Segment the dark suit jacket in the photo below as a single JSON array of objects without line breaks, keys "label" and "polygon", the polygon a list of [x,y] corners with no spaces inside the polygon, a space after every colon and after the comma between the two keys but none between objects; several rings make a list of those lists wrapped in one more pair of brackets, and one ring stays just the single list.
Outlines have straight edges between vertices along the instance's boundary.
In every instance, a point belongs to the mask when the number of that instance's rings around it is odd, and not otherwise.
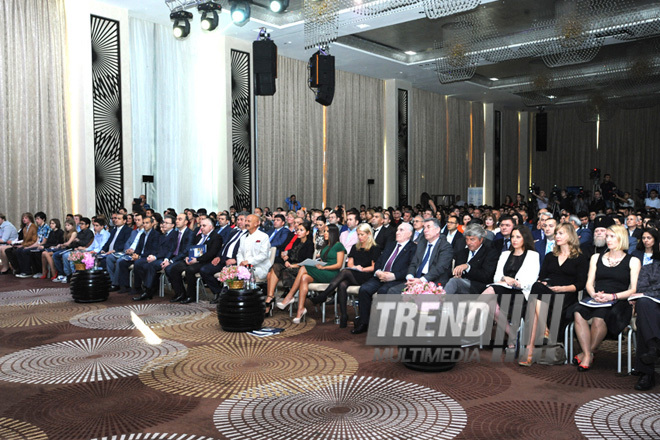
[{"label": "dark suit jacket", "polygon": [[392,242],[395,242],[396,236],[396,231],[392,227],[384,228],[382,225],[379,232],[375,240],[379,248],[384,250],[387,245]]},{"label": "dark suit jacket", "polygon": [[[451,268],[453,257],[453,251],[452,247],[447,241],[444,235],[441,234],[429,260],[429,272],[423,276],[428,281],[445,285],[451,276]],[[418,244],[415,255],[412,259],[407,273],[415,277],[417,270],[423,259],[428,243],[423,236]]]},{"label": "dark suit jacket", "polygon": [[[119,234],[115,242],[113,250],[117,252],[122,252],[125,246],[128,239],[131,235],[132,229],[129,227],[124,225],[119,232]],[[108,252],[110,249],[110,245],[114,239],[114,238],[117,233],[118,228],[114,227],[110,232],[110,236],[104,245],[102,249],[103,252]]]},{"label": "dark suit jacket", "polygon": [[278,248],[276,255],[279,255],[280,252],[279,247],[289,242],[293,235],[293,233],[285,227],[282,227],[279,231],[273,230],[272,234],[269,235],[269,239],[272,247]]},{"label": "dark suit jacket", "polygon": [[[408,268],[413,257],[414,257],[417,246],[411,239],[399,252],[392,265],[391,271],[395,276],[397,281],[403,281],[408,273]],[[390,242],[385,247],[375,264],[375,271],[379,270],[383,270],[397,244],[396,242]]]},{"label": "dark suit jacket", "polygon": [[580,244],[581,245],[585,244],[586,243],[591,243],[593,239],[593,232],[592,230],[588,228],[584,229],[580,228],[581,229],[576,230],[576,232],[579,238]]},{"label": "dark suit jacket", "polygon": [[[157,255],[159,248],[161,238],[162,234],[157,229],[152,229],[144,241],[144,243],[142,250],[143,251],[138,254],[142,257],[146,257],[150,255]],[[146,236],[146,232],[139,241],[143,241],[142,238]]]},{"label": "dark suit jacket", "polygon": [[504,243],[504,238],[501,233],[498,232],[495,237],[493,241],[493,247],[501,253],[502,252],[509,249],[503,249]]},{"label": "dark suit jacket", "polygon": [[465,239],[463,235],[460,231],[456,231],[456,233],[453,240],[451,244],[455,255],[460,251],[465,248],[466,244]]},{"label": "dark suit jacket", "polygon": [[223,241],[223,243],[226,243],[236,230],[232,228],[228,225],[226,225],[221,231],[219,228],[215,231],[219,234]]},{"label": "dark suit jacket", "polygon": [[545,237],[543,232],[542,229],[535,229],[533,230],[532,231],[532,236],[535,242],[536,241],[541,240]]},{"label": "dark suit jacket", "polygon": [[[179,245],[179,251],[177,255],[170,258],[172,264],[176,263],[182,260],[188,256],[189,251],[193,237],[193,231],[186,227],[185,229]],[[172,254],[176,249],[176,243],[178,240],[178,230],[173,230],[176,236],[175,240],[174,248]]]},{"label": "dark suit jacket", "polygon": [[[638,228],[635,228],[632,235],[634,237],[639,241],[642,239],[642,235],[643,233],[642,229]],[[628,231],[628,235],[630,236],[630,234]]]},{"label": "dark suit jacket", "polygon": [[155,255],[157,260],[163,260],[166,258],[170,259],[176,247],[178,239],[178,230],[174,229],[167,234],[161,234],[160,241],[158,251]]},{"label": "dark suit jacket", "polygon": [[[208,238],[205,243],[206,247],[206,252],[197,258],[197,264],[201,266],[202,265],[211,262],[215,258],[222,247],[222,239],[220,235],[213,231]],[[194,240],[194,238],[190,246],[195,246],[200,239]]]},{"label": "dark suit jacket", "polygon": [[540,261],[540,263],[542,266],[546,253],[547,237],[544,238],[536,242],[535,243],[536,250],[539,255]]},{"label": "dark suit jacket", "polygon": [[[498,261],[501,254],[498,250],[493,247],[489,240],[484,240],[482,246],[475,255],[469,262],[470,268],[469,272],[463,273],[462,277],[471,281],[471,294],[479,294],[485,290],[487,284],[492,284]],[[470,252],[468,248],[464,248],[456,255],[455,262],[455,267],[466,263]]]}]

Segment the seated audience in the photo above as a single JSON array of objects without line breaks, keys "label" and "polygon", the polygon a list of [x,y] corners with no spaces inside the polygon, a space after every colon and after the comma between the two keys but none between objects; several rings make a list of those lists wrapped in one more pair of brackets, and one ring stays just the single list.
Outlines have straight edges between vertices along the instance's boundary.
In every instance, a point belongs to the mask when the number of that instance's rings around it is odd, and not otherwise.
[{"label": "seated audience", "polygon": [[[179,242],[179,233],[173,232],[175,225],[175,218],[167,214],[163,220],[158,244],[156,253],[148,252],[153,249],[146,248],[138,259],[134,261],[134,275],[133,292],[136,296],[132,299],[136,301],[151,300],[157,291],[156,279],[157,281],[156,273],[162,268],[162,264],[165,260],[173,257],[173,254]],[[144,284],[144,290],[141,289]]]},{"label": "seated audience", "polygon": [[240,242],[238,253],[236,258],[239,265],[249,267],[253,272],[256,280],[264,280],[271,266],[270,257],[270,251],[271,245],[267,234],[259,230],[260,220],[258,216],[252,214],[247,217],[247,232]]},{"label": "seated audience", "polygon": [[542,265],[546,254],[551,253],[554,248],[555,244],[555,231],[557,227],[557,223],[556,219],[550,217],[545,219],[544,224],[544,237],[540,240],[536,241],[535,246],[536,251],[539,255],[540,265]]},{"label": "seated audience", "polygon": [[344,248],[345,248],[346,252],[350,252],[351,248],[356,244],[358,240],[357,227],[359,223],[358,219],[358,215],[354,212],[350,212],[347,214],[346,225],[348,229],[340,234],[340,241]]},{"label": "seated audience", "polygon": [[[551,320],[555,298],[559,297],[563,300],[562,305],[559,329],[559,334],[563,334],[564,329],[573,318],[569,312],[578,301],[578,292],[584,288],[587,278],[589,263],[588,257],[582,254],[579,244],[579,240],[574,227],[569,223],[564,223],[559,226],[555,234],[555,245],[550,253],[548,253],[543,261],[539,274],[539,282],[534,283],[531,293],[537,296],[534,320],[529,328],[533,329],[526,355],[526,360],[519,363],[524,366],[531,366],[533,359],[535,332],[542,307],[548,311],[547,318],[544,323],[546,330]],[[546,304],[541,304],[542,295],[551,295],[551,301]]]},{"label": "seated audience", "polygon": [[314,250],[314,243],[310,237],[311,231],[311,224],[306,221],[296,228],[296,233],[290,241],[280,246],[280,254],[276,258],[274,263],[267,275],[267,297],[265,301],[266,305],[266,314],[269,314],[272,307],[272,303],[278,282],[281,280],[285,288],[290,288],[294,281],[300,268],[297,263],[313,258]]},{"label": "seated audience", "polygon": [[292,302],[297,291],[299,294],[299,302],[297,314],[294,323],[298,324],[306,314],[305,302],[308,291],[308,285],[313,282],[328,283],[336,276],[343,265],[346,252],[344,247],[339,240],[339,228],[335,225],[331,224],[326,227],[325,237],[326,245],[320,253],[320,259],[325,265],[318,264],[315,266],[305,266],[300,268],[293,285],[289,292],[282,300],[276,303],[277,307],[283,310]]},{"label": "seated audience", "polygon": [[1,269],[3,274],[8,273],[8,264],[10,265],[16,274],[18,274],[19,268],[18,262],[15,255],[15,251],[24,249],[31,246],[37,242],[38,237],[37,228],[34,217],[30,212],[26,212],[21,215],[23,227],[20,232],[18,241],[23,240],[18,245],[15,241],[11,244],[0,246]]},{"label": "seated audience", "polygon": [[61,224],[59,219],[55,218],[50,220],[49,225],[50,233],[49,231],[48,237],[44,243],[36,248],[33,248],[29,254],[23,254],[19,255],[19,263],[22,273],[28,273],[27,270],[33,273],[33,278],[41,278],[45,280],[46,276],[42,276],[43,265],[42,264],[42,256],[46,249],[53,249],[64,242],[64,232],[61,228]]},{"label": "seated audience", "polygon": [[107,254],[104,259],[104,264],[110,276],[111,282],[110,292],[111,292],[120,290],[119,271],[118,263],[122,260],[131,260],[131,256],[138,247],[140,240],[144,233],[143,222],[143,215],[136,213],[134,216],[134,223],[136,228],[131,233],[124,246],[123,252],[119,252]]},{"label": "seated audience", "polygon": [[[601,307],[591,307],[584,305],[585,299],[576,306],[574,314],[576,334],[582,351],[574,357],[573,363],[578,365],[578,371],[587,371],[593,365],[593,354],[608,333],[615,337],[629,324],[632,313],[632,309],[626,298],[636,292],[637,281],[641,265],[640,260],[631,256],[627,253],[628,247],[628,235],[624,227],[612,224],[607,230],[606,237],[607,251],[601,255],[597,253],[591,257],[586,289],[591,301]],[[587,323],[592,318],[592,324]]]},{"label": "seated audience", "polygon": [[58,274],[53,261],[53,255],[57,250],[66,249],[74,242],[77,236],[76,225],[72,217],[65,221],[64,231],[61,243],[51,248],[52,250],[45,249],[41,255],[42,263],[42,272],[41,279],[47,279],[48,270],[50,267],[51,280],[55,280],[58,276]]},{"label": "seated audience", "polygon": [[54,252],[52,256],[54,265],[58,274],[57,278],[53,280],[54,282],[67,283],[67,277],[64,270],[64,266],[69,264],[68,257],[72,250],[83,250],[92,245],[94,241],[94,232],[89,228],[91,221],[88,217],[81,217],[78,222],[77,228],[79,228],[77,235],[73,242],[67,247]]},{"label": "seated audience", "polygon": [[513,217],[509,216],[504,216],[500,218],[499,229],[500,227],[500,232],[496,234],[493,243],[494,247],[502,252],[509,250],[511,241],[510,236],[514,226],[514,221]]},{"label": "seated audience", "polygon": [[357,228],[358,241],[352,248],[348,255],[348,260],[346,268],[342,270],[329,284],[326,290],[310,300],[315,304],[320,304],[326,301],[330,295],[337,291],[337,300],[340,312],[340,328],[346,328],[348,323],[347,304],[347,287],[355,285],[361,285],[372,277],[374,273],[376,261],[380,255],[381,251],[373,238],[373,231],[370,225],[366,223],[362,223]]},{"label": "seated audience", "polygon": [[470,224],[465,228],[464,238],[467,246],[460,250],[455,255],[455,262],[453,272],[453,276],[447,283],[444,289],[447,294],[479,294],[486,289],[487,284],[491,283],[496,270],[500,252],[494,248],[489,240],[485,240],[486,232],[484,228],[477,224]]}]

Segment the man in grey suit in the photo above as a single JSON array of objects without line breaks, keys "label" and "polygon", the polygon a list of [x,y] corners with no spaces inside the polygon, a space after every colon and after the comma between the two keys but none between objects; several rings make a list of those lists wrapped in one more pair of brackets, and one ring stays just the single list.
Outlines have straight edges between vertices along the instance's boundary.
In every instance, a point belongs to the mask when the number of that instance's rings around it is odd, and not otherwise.
[{"label": "man in grey suit", "polygon": [[441,228],[439,222],[436,218],[424,219],[424,236],[417,245],[415,256],[413,257],[406,276],[406,283],[402,283],[391,288],[387,294],[394,294],[399,293],[405,289],[407,283],[413,283],[419,280],[432,282],[438,284],[445,285],[451,276],[451,268],[453,256],[453,250],[451,245],[447,241],[445,236],[440,233]]}]

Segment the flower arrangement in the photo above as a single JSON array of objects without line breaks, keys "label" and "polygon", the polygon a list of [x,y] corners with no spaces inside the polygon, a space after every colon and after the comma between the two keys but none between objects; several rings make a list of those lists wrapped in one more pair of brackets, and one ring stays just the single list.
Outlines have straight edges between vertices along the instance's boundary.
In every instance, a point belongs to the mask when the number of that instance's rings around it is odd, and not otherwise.
[{"label": "flower arrangement", "polygon": [[85,269],[89,270],[94,267],[95,263],[95,258],[91,252],[74,251],[69,254],[68,260],[74,263],[74,265],[83,264],[85,265]]},{"label": "flower arrangement", "polygon": [[418,295],[422,294],[427,295],[429,294],[434,295],[442,295],[446,293],[440,284],[436,285],[435,283],[431,282],[425,282],[420,280],[416,280],[416,281],[408,283],[402,294],[409,294]]},{"label": "flower arrangement", "polygon": [[233,281],[244,281],[249,280],[251,276],[250,271],[246,267],[242,266],[234,266],[225,266],[217,277],[220,282],[227,283]]}]

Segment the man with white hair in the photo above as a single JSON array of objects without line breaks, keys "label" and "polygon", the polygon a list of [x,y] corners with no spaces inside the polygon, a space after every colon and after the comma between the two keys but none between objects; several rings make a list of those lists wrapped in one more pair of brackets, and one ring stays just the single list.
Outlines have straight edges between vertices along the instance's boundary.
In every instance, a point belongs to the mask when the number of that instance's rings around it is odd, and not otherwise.
[{"label": "man with white hair", "polygon": [[577,235],[578,235],[580,242],[580,247],[586,243],[590,243],[593,239],[593,235],[592,231],[588,227],[584,228],[582,226],[582,221],[577,215],[573,214],[569,216],[568,222],[572,224],[575,229]]},{"label": "man with white hair", "polygon": [[444,291],[448,294],[479,294],[486,289],[487,284],[492,283],[500,254],[498,250],[493,247],[490,240],[485,240],[486,232],[482,226],[478,224],[470,224],[465,227],[464,235],[466,246],[456,253],[455,264],[453,272],[453,277],[447,283]]}]

